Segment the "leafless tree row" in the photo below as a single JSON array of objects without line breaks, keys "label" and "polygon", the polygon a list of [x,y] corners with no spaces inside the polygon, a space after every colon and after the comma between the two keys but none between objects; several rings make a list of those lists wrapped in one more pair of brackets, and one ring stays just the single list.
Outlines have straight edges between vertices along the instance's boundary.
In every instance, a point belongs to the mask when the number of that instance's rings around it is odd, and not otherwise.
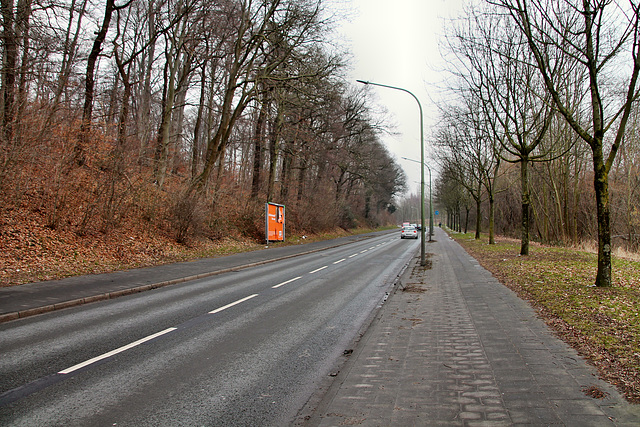
[{"label": "leafless tree row", "polygon": [[[496,225],[503,231],[516,233],[515,223],[520,223],[521,255],[527,255],[530,233],[545,242],[566,242],[592,238],[598,241],[598,272],[595,280],[596,286],[610,286],[612,244],[622,243],[634,250],[638,249],[640,223],[637,216],[640,197],[638,182],[637,130],[640,58],[639,4],[633,1],[490,0],[469,7],[465,17],[453,25],[445,46],[452,59],[455,83],[451,85],[458,97],[457,103],[443,107],[443,123],[436,138],[441,148],[440,156],[447,173],[442,175],[440,187],[441,201],[455,211],[455,192],[446,189],[448,176],[479,205],[482,199],[498,200]],[[520,199],[520,210],[513,208]]]},{"label": "leafless tree row", "polygon": [[344,65],[341,56],[324,41],[331,23],[319,0],[105,0],[67,0],[43,3],[39,0],[2,0],[2,82],[0,104],[0,191],[7,207],[34,203],[50,227],[71,227],[81,234],[97,230],[107,231],[133,216],[171,228],[179,241],[194,233],[217,235],[226,231],[229,223],[257,235],[265,200],[287,204],[290,224],[304,230],[356,225],[359,221],[384,222],[393,196],[404,188],[404,176],[378,139],[378,125],[372,121],[365,105],[364,93],[351,90],[340,77]]}]

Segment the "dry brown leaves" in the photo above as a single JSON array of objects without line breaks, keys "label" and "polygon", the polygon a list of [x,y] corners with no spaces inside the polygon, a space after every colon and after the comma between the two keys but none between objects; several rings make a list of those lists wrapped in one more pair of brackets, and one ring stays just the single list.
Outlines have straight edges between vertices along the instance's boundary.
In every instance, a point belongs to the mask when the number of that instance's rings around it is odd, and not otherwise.
[{"label": "dry brown leaves", "polygon": [[203,256],[214,256],[230,251],[252,250],[260,246],[254,242],[238,239],[219,241],[206,240],[190,241],[188,246],[179,244],[164,231],[146,224],[133,225],[126,224],[108,233],[98,233],[82,236],[70,230],[61,229],[53,230],[45,226],[45,218],[33,211],[15,208],[11,210],[0,208],[0,286],[9,286],[38,281],[56,279],[75,275],[90,274],[187,260]]}]

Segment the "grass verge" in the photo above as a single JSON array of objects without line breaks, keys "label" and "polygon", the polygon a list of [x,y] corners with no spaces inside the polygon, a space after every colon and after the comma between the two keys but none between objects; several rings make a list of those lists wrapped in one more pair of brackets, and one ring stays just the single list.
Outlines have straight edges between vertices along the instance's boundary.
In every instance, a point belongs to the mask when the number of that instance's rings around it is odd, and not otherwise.
[{"label": "grass verge", "polygon": [[531,244],[529,256],[519,256],[520,241],[497,237],[495,245],[487,245],[487,235],[476,241],[473,234],[450,234],[457,241],[488,270],[503,283],[536,308],[541,316],[560,336],[584,357],[597,367],[601,376],[616,386],[630,402],[640,403],[640,262],[617,258],[613,260],[613,285],[609,288],[594,288],[597,260],[595,254],[572,249]]}]

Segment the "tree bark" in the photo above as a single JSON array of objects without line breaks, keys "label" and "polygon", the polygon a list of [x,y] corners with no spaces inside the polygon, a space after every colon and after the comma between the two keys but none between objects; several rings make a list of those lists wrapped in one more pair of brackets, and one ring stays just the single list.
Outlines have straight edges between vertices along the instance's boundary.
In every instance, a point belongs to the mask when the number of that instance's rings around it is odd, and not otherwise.
[{"label": "tree bark", "polygon": [[[150,43],[148,49],[144,50],[144,55],[141,62],[143,68],[142,73],[143,77],[142,90],[139,95],[140,97],[140,111],[138,125],[138,132],[140,136],[139,158],[142,164],[147,164],[147,158],[149,157],[146,153],[151,140],[152,130],[150,116],[151,118],[151,93],[153,64],[155,59],[155,53],[156,43]],[[148,25],[147,27],[149,40],[155,40],[156,36],[156,21],[155,4],[154,0],[150,0],[148,12]]]},{"label": "tree bark", "polygon": [[87,61],[87,68],[85,78],[85,93],[82,119],[81,126],[80,144],[76,146],[75,160],[80,164],[84,163],[84,149],[83,145],[87,143],[88,135],[91,129],[92,111],[93,107],[95,80],[95,70],[97,61],[99,56],[102,51],[102,45],[105,40],[115,6],[115,0],[106,0],[105,13],[101,27],[97,33]]},{"label": "tree bark", "polygon": [[168,147],[170,131],[170,121],[171,113],[175,96],[175,69],[173,65],[169,65],[169,60],[165,67],[165,79],[163,95],[161,118],[156,141],[155,156],[155,163],[154,168],[156,184],[162,189],[166,176],[168,157]]},{"label": "tree bark", "polygon": [[530,215],[530,198],[528,174],[528,160],[526,157],[521,159],[521,181],[522,193],[521,197],[522,203],[521,238],[521,246],[520,255],[529,255],[529,237]]},{"label": "tree bark", "polygon": [[260,189],[262,164],[263,160],[264,132],[268,105],[268,101],[264,98],[260,102],[260,108],[255,127],[254,140],[253,165],[252,184],[252,189],[250,198],[253,200],[257,199]]},{"label": "tree bark", "polygon": [[21,128],[20,124],[27,101],[27,95],[28,89],[27,84],[29,80],[28,76],[31,56],[30,51],[30,19],[32,7],[31,8],[32,0],[19,0],[17,4],[16,21],[16,36],[22,45],[22,54],[19,77],[17,99],[17,106],[15,107],[16,127],[17,138],[21,138]]},{"label": "tree bark", "polygon": [[200,155],[202,135],[202,125],[205,105],[207,96],[206,91],[206,70],[207,64],[206,62],[202,66],[201,75],[199,103],[196,120],[193,133],[193,141],[191,157],[191,177],[192,179],[196,177],[198,173],[198,169],[200,161]]},{"label": "tree bark", "polygon": [[495,200],[494,196],[491,191],[489,194],[489,244],[491,245],[495,244],[494,225],[495,227]]},{"label": "tree bark", "polygon": [[5,144],[9,145],[13,141],[15,113],[15,97],[16,69],[18,53],[18,47],[17,38],[15,32],[15,26],[14,5],[13,0],[2,0],[0,3],[2,10],[3,27],[2,38],[4,50],[2,73],[3,106],[2,123],[2,135]]},{"label": "tree bark", "polygon": [[275,194],[275,185],[277,170],[278,155],[279,151],[278,146],[279,146],[280,130],[282,123],[283,112],[281,111],[281,107],[277,107],[277,112],[273,122],[269,140],[269,152],[270,160],[269,175],[267,195],[268,201],[272,201]]},{"label": "tree bark", "polygon": [[476,222],[475,239],[478,240],[480,239],[481,227],[482,222],[481,205],[482,201],[480,196],[481,194],[481,189],[482,183],[478,181],[478,191],[477,193],[478,197],[475,197],[476,211]]},{"label": "tree bark", "polygon": [[606,287],[611,286],[612,278],[611,244],[610,221],[610,212],[608,180],[608,172],[603,160],[602,149],[602,141],[600,141],[599,148],[593,149],[594,175],[594,185],[596,198],[598,231],[598,266],[595,285],[599,287]]}]

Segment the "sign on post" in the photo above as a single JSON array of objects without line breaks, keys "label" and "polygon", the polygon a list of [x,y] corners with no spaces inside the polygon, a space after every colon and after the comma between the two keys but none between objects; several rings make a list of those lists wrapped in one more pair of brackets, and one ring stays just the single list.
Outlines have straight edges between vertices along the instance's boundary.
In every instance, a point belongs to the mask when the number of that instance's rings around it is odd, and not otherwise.
[{"label": "sign on post", "polygon": [[265,224],[265,231],[267,244],[271,241],[285,241],[285,206],[283,205],[272,203],[266,203],[265,208],[265,215],[266,219]]}]

